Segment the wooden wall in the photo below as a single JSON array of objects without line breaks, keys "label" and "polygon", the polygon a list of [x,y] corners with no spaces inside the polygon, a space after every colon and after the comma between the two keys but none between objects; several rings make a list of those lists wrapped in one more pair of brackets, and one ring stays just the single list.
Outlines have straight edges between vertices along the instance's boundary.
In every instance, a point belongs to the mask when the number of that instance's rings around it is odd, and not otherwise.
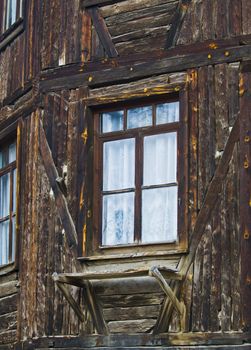
[{"label": "wooden wall", "polygon": [[[85,97],[104,96],[110,87],[91,89],[84,86],[76,89],[66,89],[41,94],[34,111],[25,116],[22,135],[22,142],[21,227],[19,277],[16,273],[0,277],[0,344],[13,341],[17,335],[18,340],[47,335],[82,334],[95,332],[89,313],[85,311],[85,322],[80,323],[51,278],[53,272],[66,272],[75,271],[76,265],[71,251],[68,247],[52,193],[39,152],[39,120],[42,120],[54,161],[60,175],[67,169],[67,199],[71,215],[80,235],[85,232],[86,218],[86,207],[83,199],[85,194],[85,178],[88,158],[83,133],[87,126]],[[188,331],[197,332],[239,331],[242,327],[241,298],[241,242],[239,216],[239,165],[239,144],[235,148],[222,191],[209,219],[188,278],[181,293],[187,308]],[[86,61],[99,59],[107,56],[89,17],[79,1],[46,0],[42,1],[27,0],[25,31],[0,53],[0,128],[12,122],[11,118],[7,121],[6,110],[17,107],[9,105],[17,92],[31,86],[33,95],[39,87],[40,72],[58,67],[78,63],[84,71]],[[183,71],[177,79],[184,79],[188,86],[189,148],[189,234],[191,234],[210,182],[218,163],[231,129],[239,113],[240,62],[210,65],[210,60],[207,66]],[[131,0],[126,0],[119,4],[103,6],[100,10],[119,55],[123,56],[164,50],[168,31],[172,23],[172,14],[177,8],[177,0],[136,0],[131,6]],[[156,282],[136,279],[128,283],[125,292],[125,281],[96,283],[95,289],[99,303],[104,309],[105,318],[112,332],[147,332],[151,330],[156,320],[164,296]],[[188,45],[206,40],[225,39],[245,34],[251,34],[250,13],[250,1],[193,0],[188,8],[178,39],[178,45]],[[178,332],[180,328],[177,316],[174,312],[169,331]],[[111,87],[128,95],[128,83]],[[132,84],[149,87],[151,78],[147,80],[137,80]],[[82,303],[83,296],[77,287],[73,291],[77,300]],[[18,278],[20,285],[20,293],[16,286]],[[168,75],[165,80],[170,83],[171,79]],[[178,258],[172,264],[177,264]]]}]

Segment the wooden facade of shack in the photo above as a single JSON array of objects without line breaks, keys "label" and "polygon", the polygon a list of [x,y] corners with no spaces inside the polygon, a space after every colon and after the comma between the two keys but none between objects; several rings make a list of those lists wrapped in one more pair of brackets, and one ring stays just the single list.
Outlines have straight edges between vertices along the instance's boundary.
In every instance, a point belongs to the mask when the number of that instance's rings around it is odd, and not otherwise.
[{"label": "wooden facade of shack", "polygon": [[[155,349],[251,349],[251,0],[0,0],[0,349]],[[105,152],[112,143],[123,140],[122,159],[129,139],[137,151],[130,153],[128,174],[120,188],[116,176],[121,159],[115,155],[114,165]],[[167,146],[147,159],[146,152],[149,140],[149,153],[153,148],[153,140],[156,135],[163,138],[164,145],[170,144],[171,136],[175,138],[174,157]],[[172,161],[167,175],[165,162],[171,157]],[[161,194],[171,191],[166,203]],[[116,204],[123,197],[127,204]],[[156,166],[156,158],[165,161]],[[106,180],[105,171],[112,170]],[[164,229],[163,216],[168,220]],[[156,141],[157,152],[161,144]],[[147,194],[152,193],[147,202]]]}]

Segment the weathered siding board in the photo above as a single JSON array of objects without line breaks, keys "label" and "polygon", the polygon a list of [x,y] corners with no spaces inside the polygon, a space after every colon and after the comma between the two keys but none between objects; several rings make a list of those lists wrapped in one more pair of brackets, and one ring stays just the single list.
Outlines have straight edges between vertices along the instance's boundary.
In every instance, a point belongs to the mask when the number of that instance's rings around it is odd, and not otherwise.
[{"label": "weathered siding board", "polygon": [[249,14],[250,10],[250,4],[249,0],[230,0],[232,1],[219,0],[213,1],[209,0],[193,0],[189,7],[179,36],[178,45],[182,45],[191,43],[195,41],[202,41],[207,40],[222,39],[251,33],[250,16]]},{"label": "weathered siding board", "polygon": [[170,28],[173,17],[177,8],[178,1],[174,0],[163,0],[153,1],[146,0],[142,1],[138,1],[133,4],[129,1],[122,2],[121,4],[117,4],[101,7],[101,13],[105,20],[106,24],[119,55],[128,55],[133,53],[150,51],[156,49],[164,49],[167,38],[167,34]]},{"label": "weathered siding board", "polygon": [[251,297],[251,290],[250,286],[251,282],[250,264],[251,258],[251,242],[250,238],[251,230],[251,186],[251,144],[250,140],[251,136],[251,124],[250,111],[251,101],[250,97],[251,81],[251,75],[250,70],[241,74],[240,85],[240,107],[242,123],[240,129],[240,205],[240,229],[241,251],[241,298],[242,320],[242,325],[245,330],[250,329],[251,323],[250,303]]}]

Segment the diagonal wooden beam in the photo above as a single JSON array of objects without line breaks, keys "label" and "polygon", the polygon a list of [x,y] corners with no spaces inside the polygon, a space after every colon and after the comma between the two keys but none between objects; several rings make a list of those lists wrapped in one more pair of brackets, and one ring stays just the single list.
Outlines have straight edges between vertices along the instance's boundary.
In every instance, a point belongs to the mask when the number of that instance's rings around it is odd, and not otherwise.
[{"label": "diagonal wooden beam", "polygon": [[[67,241],[73,255],[76,259],[76,265],[77,271],[82,271],[82,267],[77,259],[77,245],[78,243],[76,229],[68,208],[67,202],[58,182],[60,178],[53,160],[50,148],[47,141],[41,120],[40,122],[39,133],[39,147],[43,162],[49,181],[51,187],[53,191],[57,208],[58,210],[62,225],[65,231]],[[106,324],[100,307],[96,299],[94,291],[91,282],[88,281],[82,286],[86,305],[92,317],[95,326],[99,334],[106,334],[108,333]],[[53,274],[53,279],[57,282],[58,286],[63,293],[80,320],[82,319],[80,308],[71,295],[65,284],[60,282],[57,274]]]},{"label": "diagonal wooden beam", "polygon": [[77,259],[77,248],[78,240],[76,230],[71,216],[68,207],[66,199],[59,186],[57,180],[59,177],[59,175],[53,160],[51,151],[47,141],[45,133],[43,127],[42,123],[40,120],[39,135],[39,147],[41,155],[47,176],[48,176],[49,182],[54,194],[56,204],[59,214],[62,225],[65,231],[67,241],[70,247],[74,250],[74,254]]},{"label": "diagonal wooden beam", "polygon": [[72,296],[69,290],[68,286],[63,283],[59,281],[57,272],[56,274],[55,272],[52,277],[54,281],[65,297],[81,322],[84,322],[85,320],[84,314],[79,305]]},{"label": "diagonal wooden beam", "polygon": [[191,2],[191,0],[180,0],[176,11],[172,20],[172,24],[170,29],[168,33],[166,44],[166,49],[170,48],[175,46],[178,38],[179,33],[180,35],[180,30],[187,11],[188,7]]},{"label": "diagonal wooden beam", "polygon": [[86,8],[96,6],[104,6],[113,4],[121,2],[126,0],[83,0],[82,3],[82,8]]},{"label": "diagonal wooden beam", "polygon": [[[236,143],[239,139],[240,135],[240,117],[238,116],[231,131],[224,150],[214,175],[210,183],[201,209],[198,215],[189,245],[189,254],[182,259],[181,264],[180,273],[186,277],[189,271],[190,267],[194,260],[197,248],[200,242],[211,213],[222,189],[222,185],[227,173],[229,164],[231,160],[234,148]],[[167,331],[173,310],[173,305],[167,298],[162,305],[159,316],[153,329],[153,333],[155,334]],[[182,285],[181,283],[174,281],[172,287],[175,294],[177,297],[179,295]]]},{"label": "diagonal wooden beam", "polygon": [[108,29],[104,19],[100,13],[98,7],[93,6],[95,7],[91,7],[87,10],[91,18],[100,40],[109,58],[113,58],[118,56],[118,53],[115,47]]},{"label": "diagonal wooden beam", "polygon": [[174,307],[178,312],[181,315],[183,315],[184,311],[184,307],[183,306],[178,299],[172,289],[166,281],[165,279],[160,272],[157,267],[153,267],[149,272],[149,275],[155,277],[155,278],[166,295],[171,301]]},{"label": "diagonal wooden beam", "polygon": [[221,158],[218,165],[213,177],[210,183],[201,209],[198,215],[192,235],[189,244],[189,254],[184,258],[183,265],[180,273],[186,276],[193,261],[196,253],[197,248],[200,242],[211,213],[222,189],[222,185],[225,178],[227,174],[229,164],[231,160],[235,144],[239,140],[240,132],[240,117],[238,116],[231,131]]}]

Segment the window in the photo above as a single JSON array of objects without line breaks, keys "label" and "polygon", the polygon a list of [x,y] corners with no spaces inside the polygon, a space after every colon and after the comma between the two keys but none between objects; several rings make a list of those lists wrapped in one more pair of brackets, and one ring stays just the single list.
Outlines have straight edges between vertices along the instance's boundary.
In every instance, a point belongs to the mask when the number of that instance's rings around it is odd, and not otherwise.
[{"label": "window", "polygon": [[94,230],[94,249],[121,248],[131,246],[158,245],[168,245],[179,246],[186,234],[182,220],[184,216],[185,204],[184,184],[185,180],[184,157],[183,147],[185,142],[182,117],[180,113],[180,103],[176,98],[152,103],[148,102],[99,111],[95,114],[94,167],[94,218],[93,222]]},{"label": "window", "polygon": [[2,25],[2,33],[3,33],[8,30],[11,26],[21,18],[23,17],[23,1],[21,0],[3,0],[3,9],[2,14],[3,12]]},{"label": "window", "polygon": [[0,146],[0,266],[13,262],[15,257],[15,237],[16,215],[16,143],[17,142],[13,141],[6,144],[6,143]]}]

